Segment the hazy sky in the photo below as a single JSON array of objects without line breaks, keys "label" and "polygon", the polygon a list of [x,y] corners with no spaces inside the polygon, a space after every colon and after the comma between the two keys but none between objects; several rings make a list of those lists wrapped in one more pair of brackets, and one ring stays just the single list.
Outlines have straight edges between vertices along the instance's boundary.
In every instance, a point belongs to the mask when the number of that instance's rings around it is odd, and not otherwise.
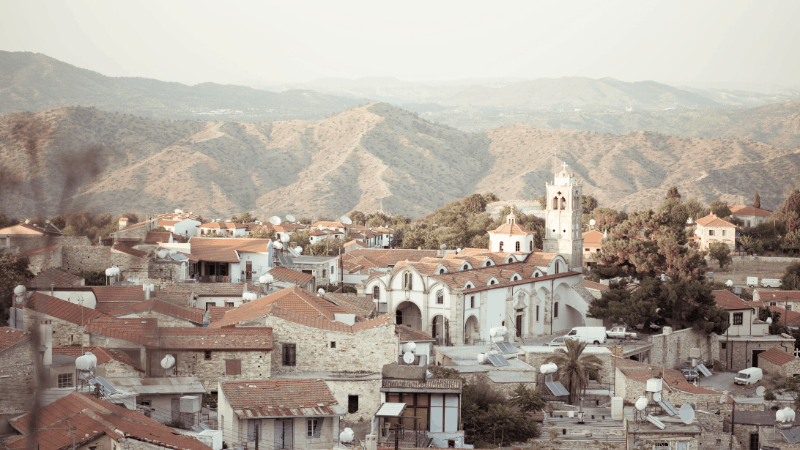
[{"label": "hazy sky", "polygon": [[429,1],[251,1],[84,1],[0,0],[0,50],[40,52],[71,64],[112,76],[138,76],[192,84],[205,81],[232,83],[244,80],[305,81],[325,77],[391,76],[410,81],[497,77],[529,78],[571,76],[610,77],[626,80],[800,84],[800,0],[652,1]]}]

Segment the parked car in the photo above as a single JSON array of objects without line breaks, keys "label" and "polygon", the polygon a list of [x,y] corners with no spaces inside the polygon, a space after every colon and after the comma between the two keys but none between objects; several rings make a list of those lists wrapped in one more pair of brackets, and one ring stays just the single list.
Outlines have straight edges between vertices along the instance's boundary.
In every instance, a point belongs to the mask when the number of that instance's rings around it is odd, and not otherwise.
[{"label": "parked car", "polygon": [[568,337],[564,336],[560,337],[558,337],[549,342],[544,344],[544,346],[557,347],[566,346],[566,340],[568,340]]},{"label": "parked car", "polygon": [[763,378],[763,373],[761,368],[752,367],[746,369],[740,370],[737,374],[734,379],[734,384],[740,384],[744,385],[755,384]]},{"label": "parked car", "polygon": [[607,331],[607,338],[624,339],[637,339],[639,335],[635,332],[628,332],[626,327],[614,327]]},{"label": "parked car", "polygon": [[572,337],[576,338],[581,342],[589,343],[597,345],[605,343],[607,331],[606,327],[575,327],[568,333],[567,337]]},{"label": "parked car", "polygon": [[762,287],[769,288],[780,288],[782,283],[780,279],[762,279],[761,284]]}]

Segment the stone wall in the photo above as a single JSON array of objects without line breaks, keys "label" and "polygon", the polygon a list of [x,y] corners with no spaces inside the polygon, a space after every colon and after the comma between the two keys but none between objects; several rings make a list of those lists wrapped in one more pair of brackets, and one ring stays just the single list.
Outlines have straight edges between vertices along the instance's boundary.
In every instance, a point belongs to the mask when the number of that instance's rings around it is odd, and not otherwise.
[{"label": "stone wall", "polygon": [[23,236],[11,236],[11,247],[15,253],[20,253],[43,248],[58,244],[65,247],[69,246],[76,247],[87,247],[92,245],[87,236],[32,236],[27,235]]},{"label": "stone wall", "polygon": [[[602,440],[602,436],[597,436],[597,439],[577,440],[563,440],[557,439],[537,440],[532,443],[519,446],[514,445],[513,449],[528,450],[564,450],[569,449],[592,450],[626,450],[627,441],[616,441],[608,442]],[[542,436],[548,436],[544,432]]]},{"label": "stone wall", "polygon": [[82,270],[93,271],[103,271],[112,266],[119,267],[121,274],[121,279],[131,278],[136,277],[142,279],[149,278],[149,259],[146,257],[137,257],[129,254],[114,250],[110,247],[97,246],[91,247],[75,247],[65,246],[62,253],[62,268],[71,273],[75,273]]},{"label": "stone wall", "polygon": [[[81,344],[83,337],[83,326],[45,314],[27,308],[24,310],[23,321],[25,331],[32,332],[39,330],[39,324],[47,320],[51,321],[52,325],[52,343],[54,347],[67,346],[74,344]],[[89,321],[87,317],[86,324]]]},{"label": "stone wall", "polygon": [[707,363],[719,361],[719,347],[716,334],[706,335],[690,328],[685,330],[674,331],[669,334],[654,335],[649,338],[653,346],[650,351],[650,364],[657,366],[662,366],[669,369],[679,369],[685,361],[690,360],[690,348],[700,348],[700,360]]},{"label": "stone wall", "polygon": [[[295,323],[273,316],[269,316],[265,318],[245,325],[255,325],[271,327],[273,331],[274,355],[272,359],[272,372],[277,373],[316,371],[381,373],[383,366],[397,361],[397,354],[399,346],[399,338],[393,326],[381,326],[353,333],[325,330]],[[296,366],[286,366],[282,364],[282,352],[283,344],[294,344],[296,349]],[[335,349],[330,345],[335,341]]]},{"label": "stone wall", "polygon": [[26,339],[0,352],[0,413],[18,412],[17,416],[28,411],[33,399],[35,376],[33,363],[36,353],[33,347],[32,339]]},{"label": "stone wall", "polygon": [[143,242],[148,232],[156,228],[157,228],[157,220],[153,220],[148,223],[140,224],[134,224],[139,225],[125,230],[112,232],[111,235],[114,239],[115,244],[119,238],[135,238],[139,239]]},{"label": "stone wall", "polygon": [[147,371],[147,364],[146,351],[143,345],[120,339],[107,337],[99,335],[94,335],[86,334],[84,337],[84,346],[99,346],[123,351],[130,356],[143,368]]},{"label": "stone wall", "polygon": [[28,256],[29,262],[29,270],[35,275],[36,275],[50,268],[62,268],[62,260],[63,246],[60,245],[53,250],[34,254]]},{"label": "stone wall", "polygon": [[354,395],[358,396],[358,410],[354,413],[347,413],[343,419],[349,422],[368,422],[377,410],[381,403],[381,390],[382,380],[380,379],[358,380],[346,379],[340,380],[324,379],[332,394],[339,404],[347,411],[349,402],[349,396]]},{"label": "stone wall", "polygon": [[[794,353],[794,344],[793,339],[781,340],[780,336],[775,336],[776,340],[770,341],[730,341],[726,343],[724,341],[720,341],[719,349],[719,362],[720,366],[727,369],[729,367],[727,358],[731,356],[730,370],[738,371],[753,366],[752,361],[753,350],[767,350],[771,348],[776,348],[790,354]],[[726,349],[721,349],[723,343],[726,344]],[[763,360],[759,360],[758,364],[761,364]]]},{"label": "stone wall", "polygon": [[[210,359],[205,359],[205,351],[181,351],[153,350],[148,352],[149,365],[148,376],[160,377],[165,375],[158,362],[167,354],[173,355],[176,360],[176,376],[185,376],[196,375],[203,383],[207,391],[216,391],[220,381],[264,380],[270,378],[272,352],[268,350],[238,351],[211,350]],[[226,360],[241,360],[241,375],[226,375]]]},{"label": "stone wall", "polygon": [[144,378],[144,373],[137,370],[133,367],[115,360],[110,360],[107,362],[97,366],[95,373],[97,376],[101,376],[107,378]]}]

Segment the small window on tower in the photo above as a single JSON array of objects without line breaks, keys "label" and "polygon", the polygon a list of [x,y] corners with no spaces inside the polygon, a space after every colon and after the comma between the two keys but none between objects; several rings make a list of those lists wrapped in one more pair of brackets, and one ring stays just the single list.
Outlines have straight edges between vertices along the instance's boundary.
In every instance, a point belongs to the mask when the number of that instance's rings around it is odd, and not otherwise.
[{"label": "small window on tower", "polygon": [[515,251],[519,252],[521,248],[521,244],[518,240],[515,245]]},{"label": "small window on tower", "polygon": [[499,244],[499,252],[503,252],[503,250],[504,244],[502,240]]}]

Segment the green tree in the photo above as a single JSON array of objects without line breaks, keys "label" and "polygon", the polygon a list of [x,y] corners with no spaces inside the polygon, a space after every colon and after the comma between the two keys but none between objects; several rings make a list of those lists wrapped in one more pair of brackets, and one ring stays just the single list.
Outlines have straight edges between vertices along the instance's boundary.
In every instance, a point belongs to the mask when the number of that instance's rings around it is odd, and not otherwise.
[{"label": "green tree", "polygon": [[29,263],[28,257],[19,257],[10,253],[2,253],[0,256],[0,306],[3,310],[0,314],[0,321],[5,326],[8,322],[8,317],[9,309],[13,300],[13,290],[17,285],[24,284],[34,276],[28,269]]},{"label": "green tree", "polygon": [[524,413],[542,411],[545,407],[547,402],[539,389],[527,387],[525,383],[519,383],[513,392],[510,399],[510,403]]},{"label": "green tree", "polygon": [[310,233],[307,231],[302,231],[298,232],[294,232],[290,237],[290,243],[294,246],[300,246],[304,249],[310,245]]},{"label": "green tree", "polygon": [[252,216],[250,212],[242,212],[240,215],[236,216],[232,216],[231,220],[235,223],[243,223],[241,224],[252,223],[258,220],[253,216]]},{"label": "green tree", "polygon": [[793,409],[800,409],[800,376],[794,376],[788,377],[779,383],[773,382],[773,386],[772,390],[779,396],[787,396],[793,399]]},{"label": "green tree", "polygon": [[676,186],[671,186],[668,190],[665,199],[675,198],[679,200],[681,199],[681,195],[680,195]]},{"label": "green tree", "polygon": [[784,251],[797,254],[796,253],[800,252],[800,229],[796,229],[792,232],[787,234],[780,239],[780,248]]},{"label": "green tree", "polygon": [[781,290],[796,290],[798,285],[800,287],[800,262],[794,262],[787,267],[784,272],[781,278]]},{"label": "green tree", "polygon": [[743,250],[749,254],[759,254],[764,251],[764,247],[763,243],[760,239],[750,236],[742,236],[742,238],[738,241]]},{"label": "green tree", "polygon": [[4,228],[10,226],[15,225],[20,223],[19,220],[9,216],[6,216],[4,213],[0,212],[0,228]]},{"label": "green tree", "polygon": [[704,217],[705,208],[695,199],[691,198],[684,203],[684,206],[688,214],[688,216],[694,220]]},{"label": "green tree", "polygon": [[85,279],[85,286],[102,286],[106,285],[106,279],[104,271],[94,271],[82,270],[73,274]]},{"label": "green tree", "polygon": [[252,232],[245,237],[251,238],[258,239],[274,239],[276,235],[276,231],[272,228],[268,229],[265,227],[261,227],[256,230]]},{"label": "green tree", "polygon": [[790,195],[780,207],[776,213],[776,217],[778,221],[782,222],[785,226],[787,233],[791,233],[800,228],[800,192],[798,189],[794,189]]},{"label": "green tree", "polygon": [[727,203],[720,200],[715,200],[709,205],[711,212],[720,218],[726,218],[730,216],[731,212],[729,208]]},{"label": "green tree", "polygon": [[541,207],[541,209],[546,209],[547,207],[547,203],[546,194],[544,194],[536,199],[536,201],[538,201]]},{"label": "green tree", "polygon": [[597,199],[590,195],[582,195],[582,208],[584,214],[591,214],[598,205]]},{"label": "green tree", "polygon": [[757,189],[755,192],[754,201],[752,205],[753,207],[761,209],[761,206],[760,196]]},{"label": "green tree", "polygon": [[484,376],[471,383],[464,384],[462,390],[462,423],[468,444],[479,444],[481,448],[487,448],[487,443],[495,445],[502,445],[514,442],[524,442],[531,438],[538,437],[540,433],[536,424],[528,419],[525,412],[509,408],[509,400],[488,383]]},{"label": "green tree", "polygon": [[484,212],[487,204],[486,198],[479,194],[472,194],[461,201],[464,205],[465,211],[467,214],[474,215],[479,214]]},{"label": "green tree", "polygon": [[352,221],[355,224],[365,224],[367,220],[367,216],[362,212],[361,211],[353,210],[348,216]]},{"label": "green tree", "polygon": [[593,301],[588,311],[591,317],[607,320],[612,323],[623,323],[632,329],[644,323],[644,330],[648,330],[650,324],[658,318],[658,304],[656,300],[648,295],[650,288],[646,283],[633,294],[623,288],[614,288],[604,292],[600,299]]},{"label": "green tree", "polygon": [[568,404],[575,404],[575,401],[585,390],[590,378],[596,378],[602,365],[602,361],[597,356],[591,355],[581,355],[586,347],[587,343],[575,339],[566,341],[566,349],[561,348],[557,348],[554,354],[547,358],[545,362],[557,364],[557,379],[563,383],[569,393]]},{"label": "green tree", "polygon": [[710,257],[718,261],[720,267],[723,271],[727,271],[732,260],[731,253],[730,249],[728,245],[720,242],[710,243],[708,252]]}]

